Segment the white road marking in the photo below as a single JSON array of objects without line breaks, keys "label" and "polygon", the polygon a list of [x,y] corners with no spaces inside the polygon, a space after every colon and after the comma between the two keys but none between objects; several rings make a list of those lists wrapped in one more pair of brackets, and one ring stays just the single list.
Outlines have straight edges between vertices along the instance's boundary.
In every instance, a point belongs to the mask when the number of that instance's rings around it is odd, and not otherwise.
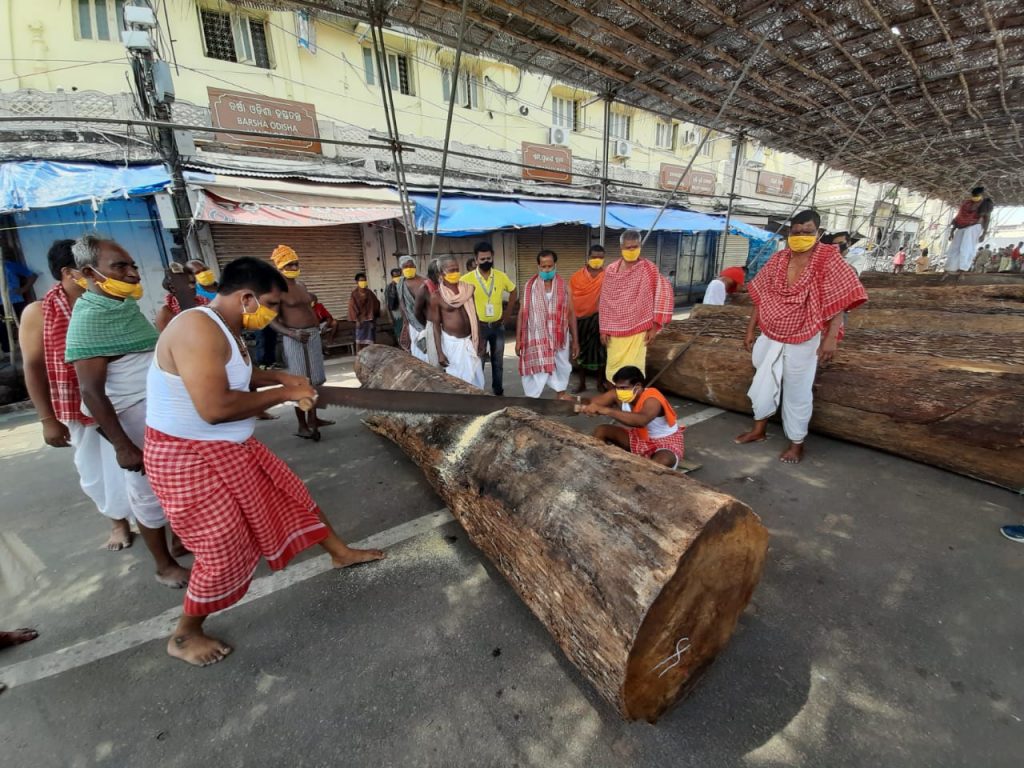
[{"label": "white road marking", "polygon": [[680,423],[684,426],[688,427],[693,425],[713,418],[726,412],[725,410],[714,407],[709,407],[680,419]]},{"label": "white road marking", "polygon": [[[114,655],[151,641],[167,637],[176,624],[181,612],[180,606],[149,619],[41,656],[0,668],[0,680],[10,688],[42,680]],[[282,590],[331,570],[329,557],[325,555],[296,564],[286,569],[255,580],[244,598],[224,612]],[[386,548],[408,540],[453,521],[448,509],[442,509],[373,535],[351,545],[360,548]]]}]

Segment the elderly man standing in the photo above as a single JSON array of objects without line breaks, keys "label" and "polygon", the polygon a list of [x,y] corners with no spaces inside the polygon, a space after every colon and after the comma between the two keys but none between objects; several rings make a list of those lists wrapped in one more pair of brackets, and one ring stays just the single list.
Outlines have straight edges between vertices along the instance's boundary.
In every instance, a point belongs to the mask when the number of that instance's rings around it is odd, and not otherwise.
[{"label": "elderly man standing", "polygon": [[483,349],[483,341],[480,336],[477,315],[473,306],[474,286],[460,280],[459,264],[453,256],[443,256],[438,261],[441,277],[437,291],[430,296],[428,318],[431,323],[440,366],[449,374],[479,388],[484,387],[484,376],[480,359]]},{"label": "elderly man standing", "polygon": [[26,387],[40,419],[44,441],[51,447],[72,447],[82,489],[101,513],[111,521],[112,530],[105,544],[106,550],[117,551],[131,546],[130,509],[122,472],[111,444],[101,437],[95,422],[81,412],[81,395],[74,366],[65,362],[66,336],[74,305],[89,285],[76,267],[72,251],[73,239],[54,241],[48,253],[48,262],[51,274],[57,282],[42,299],[29,305],[22,314],[19,341],[24,358]]},{"label": "elderly man standing", "polygon": [[518,357],[524,392],[528,397],[539,398],[547,385],[559,396],[565,393],[572,371],[572,361],[578,357],[579,351],[576,316],[568,286],[556,272],[557,255],[552,249],[541,250],[537,257],[538,274],[532,277],[525,285],[522,306],[517,322],[516,353]]},{"label": "elderly man standing", "polygon": [[188,570],[179,565],[169,551],[165,530],[167,520],[145,474],[142,449],[145,434],[146,378],[158,337],[157,331],[142,314],[137,302],[142,293],[139,271],[132,257],[117,242],[86,234],[75,242],[72,249],[76,266],[88,280],[89,289],[75,301],[66,336],[65,359],[73,364],[81,390],[83,412],[97,423],[102,435],[113,447],[130,507],[143,539],[155,562],[157,580],[166,587],[183,588],[188,580]]},{"label": "elderly man standing", "polygon": [[621,258],[606,269],[599,307],[601,341],[607,348],[606,380],[612,382],[618,369],[633,365],[645,373],[647,347],[664,325],[671,321],[674,304],[672,284],[660,274],[656,265],[641,257],[642,237],[637,230],[627,230],[620,236]]},{"label": "elderly man standing", "polygon": [[[306,377],[315,387],[324,384],[326,378],[319,321],[313,309],[312,296],[304,284],[297,279],[301,273],[298,254],[290,246],[280,245],[272,252],[271,260],[286,281],[287,289],[281,296],[280,315],[270,323],[270,327],[283,336],[283,349],[288,372],[294,375]],[[315,427],[333,425],[334,421],[319,419],[315,406],[309,412],[297,407],[295,411],[298,427],[295,435],[304,439],[312,439]]]}]

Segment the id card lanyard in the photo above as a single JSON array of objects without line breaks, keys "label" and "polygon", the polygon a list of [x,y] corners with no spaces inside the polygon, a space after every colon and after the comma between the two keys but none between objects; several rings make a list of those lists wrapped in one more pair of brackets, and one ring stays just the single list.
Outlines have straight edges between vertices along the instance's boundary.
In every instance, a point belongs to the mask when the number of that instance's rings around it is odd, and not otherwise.
[{"label": "id card lanyard", "polygon": [[487,301],[485,308],[485,314],[488,318],[496,314],[493,303],[491,299],[494,290],[496,279],[493,273],[493,269],[490,279],[490,291],[485,287],[484,280],[478,268],[476,271],[479,286],[484,293]]}]

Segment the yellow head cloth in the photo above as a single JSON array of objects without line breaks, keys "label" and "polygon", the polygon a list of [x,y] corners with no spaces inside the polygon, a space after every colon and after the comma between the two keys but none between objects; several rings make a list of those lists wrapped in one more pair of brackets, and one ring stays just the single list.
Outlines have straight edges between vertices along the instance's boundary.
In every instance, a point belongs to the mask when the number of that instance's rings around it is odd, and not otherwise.
[{"label": "yellow head cloth", "polygon": [[286,245],[280,245],[271,253],[271,259],[274,264],[279,270],[284,266],[294,261],[298,261],[298,256],[294,249]]}]

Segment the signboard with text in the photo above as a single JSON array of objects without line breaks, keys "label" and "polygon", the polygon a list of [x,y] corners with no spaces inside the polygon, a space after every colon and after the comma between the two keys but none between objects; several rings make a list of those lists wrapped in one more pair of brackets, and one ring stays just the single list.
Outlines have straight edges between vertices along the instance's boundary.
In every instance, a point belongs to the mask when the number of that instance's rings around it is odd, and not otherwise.
[{"label": "signboard with text", "polygon": [[[226,128],[305,137],[319,137],[315,108],[312,104],[247,93],[237,92],[208,87],[212,124],[214,128]],[[285,149],[316,154],[322,153],[320,141],[307,138],[290,139],[218,133],[217,140],[226,143],[275,149]]]},{"label": "signboard with text", "polygon": [[572,153],[570,149],[559,146],[535,144],[527,142],[522,142],[522,161],[524,165],[536,167],[523,168],[523,179],[530,180],[564,184],[572,184]]},{"label": "signboard with text", "polygon": [[[690,170],[686,175],[679,187],[679,191],[703,195],[714,195],[716,187],[716,176],[712,173]],[[666,190],[674,190],[682,174],[686,171],[685,167],[667,163],[662,163],[660,167],[659,186]]]},{"label": "signboard with text", "polygon": [[792,197],[794,189],[795,177],[763,171],[758,174],[756,189],[757,193],[762,194],[781,197]]}]

